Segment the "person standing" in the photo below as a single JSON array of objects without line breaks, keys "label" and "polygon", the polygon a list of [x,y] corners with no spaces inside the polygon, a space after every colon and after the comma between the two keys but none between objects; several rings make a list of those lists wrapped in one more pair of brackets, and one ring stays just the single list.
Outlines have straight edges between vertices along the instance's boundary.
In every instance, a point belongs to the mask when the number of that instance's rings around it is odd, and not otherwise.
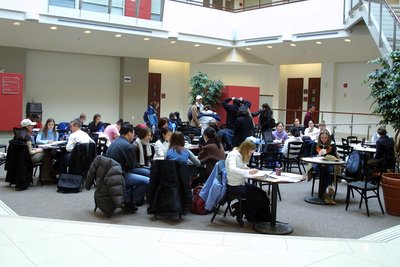
[{"label": "person standing", "polygon": [[238,116],[235,123],[234,134],[234,146],[238,146],[248,137],[253,135],[254,129],[254,124],[248,108],[244,106],[243,106],[239,108],[238,112]]},{"label": "person standing", "polygon": [[157,108],[159,107],[159,103],[156,101],[152,101],[149,106],[145,114],[145,118],[144,118],[147,125],[153,132],[153,134],[158,125],[158,119]]},{"label": "person standing", "polygon": [[191,106],[191,119],[189,123],[191,127],[195,128],[198,133],[200,133],[201,124],[198,118],[199,115],[202,110],[203,112],[204,106],[202,103],[203,97],[200,95],[198,95],[197,94],[195,103]]},{"label": "person standing", "polygon": [[273,141],[272,128],[275,127],[272,117],[273,113],[270,107],[267,103],[263,103],[261,111],[259,115],[259,125],[261,129],[263,139],[265,143]]},{"label": "person standing", "polygon": [[314,104],[310,104],[308,107],[308,110],[304,118],[303,125],[304,129],[306,129],[309,125],[309,121],[312,120],[313,120],[312,115],[315,110],[315,106]]}]

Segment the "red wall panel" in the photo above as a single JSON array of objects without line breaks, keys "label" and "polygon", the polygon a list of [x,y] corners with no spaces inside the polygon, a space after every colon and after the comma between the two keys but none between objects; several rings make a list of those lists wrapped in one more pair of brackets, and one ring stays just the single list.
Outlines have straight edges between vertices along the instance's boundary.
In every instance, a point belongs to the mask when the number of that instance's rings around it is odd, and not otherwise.
[{"label": "red wall panel", "polygon": [[[151,20],[151,0],[140,0],[139,5],[138,19],[139,18]],[[125,14],[123,15],[130,17],[136,17],[137,4],[138,0],[134,1],[130,0],[125,0]]]},{"label": "red wall panel", "polygon": [[[231,97],[237,97],[235,98],[244,97],[242,98],[248,101],[252,104],[250,109],[252,112],[256,112],[259,108],[259,91],[260,91],[259,87],[241,86],[225,86],[224,91],[220,98],[220,102],[221,102],[225,99]],[[218,113],[221,118],[221,120],[220,125],[225,124],[226,124],[226,112],[220,104],[217,104],[216,108],[216,112]],[[258,116],[253,118],[255,124],[259,123],[258,122]],[[229,104],[233,104],[232,100]]]},{"label": "red wall panel", "polygon": [[22,119],[23,83],[23,74],[13,73],[0,73],[0,131],[11,131],[15,127],[19,127]]}]

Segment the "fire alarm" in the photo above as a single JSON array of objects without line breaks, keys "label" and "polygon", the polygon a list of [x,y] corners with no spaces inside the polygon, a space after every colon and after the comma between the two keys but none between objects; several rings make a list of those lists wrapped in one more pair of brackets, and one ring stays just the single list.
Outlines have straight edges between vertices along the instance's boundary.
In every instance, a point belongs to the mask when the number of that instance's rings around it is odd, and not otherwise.
[{"label": "fire alarm", "polygon": [[347,88],[348,86],[347,82],[346,84],[345,82],[343,85],[343,88]]}]

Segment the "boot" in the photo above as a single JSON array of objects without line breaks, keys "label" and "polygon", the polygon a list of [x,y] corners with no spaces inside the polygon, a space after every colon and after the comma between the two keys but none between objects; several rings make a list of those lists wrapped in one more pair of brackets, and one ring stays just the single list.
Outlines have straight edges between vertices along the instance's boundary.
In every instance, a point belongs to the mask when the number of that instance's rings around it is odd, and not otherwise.
[{"label": "boot", "polygon": [[128,213],[135,213],[138,209],[138,207],[134,204],[131,202],[124,202],[124,203],[121,207],[122,210]]}]

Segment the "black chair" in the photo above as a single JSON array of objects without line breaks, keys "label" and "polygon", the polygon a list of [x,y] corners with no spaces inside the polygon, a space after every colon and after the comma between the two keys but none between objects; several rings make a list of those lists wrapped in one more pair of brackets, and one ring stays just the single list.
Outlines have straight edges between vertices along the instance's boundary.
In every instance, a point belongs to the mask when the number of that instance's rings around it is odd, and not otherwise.
[{"label": "black chair", "polygon": [[[227,193],[223,199],[224,200],[220,201],[214,211],[213,217],[211,218],[211,222],[213,222],[216,216],[219,212],[220,207],[226,203],[227,206],[224,212],[223,217],[227,217],[226,216],[229,209],[229,212],[232,217],[236,216],[236,219],[240,226],[241,227],[243,227],[244,223],[243,218],[243,202],[247,199],[241,196],[233,195]],[[235,214],[232,209],[232,205],[237,205],[236,212]],[[234,202],[234,204],[231,203]]]},{"label": "black chair", "polygon": [[348,152],[347,147],[344,146],[346,145],[341,144],[343,145],[336,144],[337,152],[338,155],[337,156],[341,159],[345,161],[347,156],[348,156]]},{"label": "black chair", "polygon": [[348,145],[361,143],[361,141],[358,141],[358,137],[356,136],[349,136],[345,139],[347,139]]},{"label": "black chair", "polygon": [[[283,171],[292,172],[292,167],[294,168],[298,168],[300,174],[302,174],[301,166],[305,172],[305,167],[301,164],[300,158],[303,152],[303,148],[304,144],[303,142],[289,142],[288,145],[288,149],[287,154],[282,156],[281,160],[284,165]],[[294,162],[298,166],[292,166]]]},{"label": "black chair", "polygon": [[105,137],[99,137],[97,140],[97,155],[105,155],[106,152],[108,147],[107,146],[108,139]]},{"label": "black chair", "polygon": [[382,172],[381,171],[377,173],[368,164],[364,164],[367,166],[364,168],[363,181],[358,181],[352,182],[347,185],[346,204],[346,210],[347,212],[350,201],[350,192],[353,190],[359,193],[361,197],[360,200],[359,207],[360,209],[364,200],[366,208],[368,218],[370,215],[368,204],[368,200],[372,198],[377,198],[383,215],[384,213],[383,207],[380,200],[380,184],[381,176]]}]

